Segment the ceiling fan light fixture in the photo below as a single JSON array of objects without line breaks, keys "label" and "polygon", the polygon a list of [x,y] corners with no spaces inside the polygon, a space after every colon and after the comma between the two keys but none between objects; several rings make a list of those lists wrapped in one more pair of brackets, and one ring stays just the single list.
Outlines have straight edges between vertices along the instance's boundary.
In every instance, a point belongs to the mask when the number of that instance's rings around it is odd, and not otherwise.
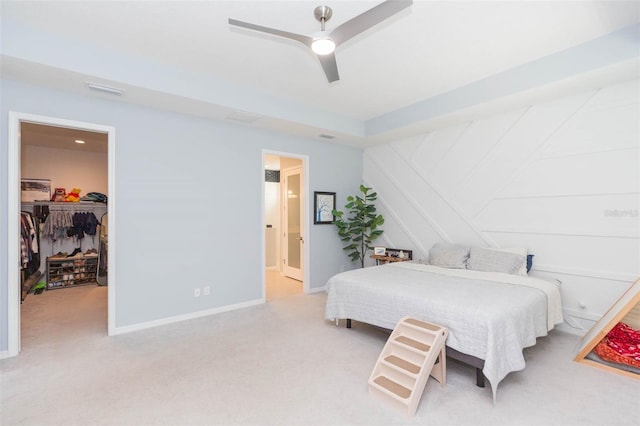
[{"label": "ceiling fan light fixture", "polygon": [[313,41],[311,45],[312,51],[318,55],[327,55],[333,53],[335,50],[336,44],[329,38],[318,38]]},{"label": "ceiling fan light fixture", "polygon": [[386,0],[376,6],[342,23],[329,32],[325,32],[325,24],[332,18],[332,11],[331,7],[324,5],[319,6],[314,9],[314,16],[321,24],[320,32],[315,35],[306,35],[294,33],[241,21],[231,18],[227,19],[230,25],[240,27],[297,41],[312,49],[320,63],[329,83],[340,80],[334,53],[336,45],[340,45],[412,5],[413,0]]}]

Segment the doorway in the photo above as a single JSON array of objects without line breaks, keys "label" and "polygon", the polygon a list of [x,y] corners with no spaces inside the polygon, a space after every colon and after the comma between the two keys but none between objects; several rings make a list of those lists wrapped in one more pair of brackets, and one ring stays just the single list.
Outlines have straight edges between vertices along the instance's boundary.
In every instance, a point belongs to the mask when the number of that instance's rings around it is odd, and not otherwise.
[{"label": "doorway", "polygon": [[52,126],[57,128],[100,133],[106,135],[107,141],[107,184],[109,199],[107,208],[108,216],[108,226],[110,230],[108,250],[108,262],[107,267],[109,271],[107,291],[107,334],[112,335],[116,334],[115,323],[115,266],[113,261],[115,248],[115,202],[116,198],[115,189],[115,128],[109,126],[16,112],[9,112],[8,163],[8,178],[7,182],[8,206],[8,242],[17,242],[8,246],[8,289],[7,316],[8,338],[7,357],[19,355],[21,342],[21,326],[20,322],[22,290],[20,284],[20,247],[17,243],[20,239],[21,185],[21,178],[22,174],[21,159],[22,147],[21,132],[22,124]]},{"label": "doorway", "polygon": [[309,276],[308,211],[308,182],[307,178],[308,162],[307,157],[288,153],[263,151],[264,182],[263,187],[263,248],[265,267],[263,285],[263,299],[267,301],[309,291]]}]

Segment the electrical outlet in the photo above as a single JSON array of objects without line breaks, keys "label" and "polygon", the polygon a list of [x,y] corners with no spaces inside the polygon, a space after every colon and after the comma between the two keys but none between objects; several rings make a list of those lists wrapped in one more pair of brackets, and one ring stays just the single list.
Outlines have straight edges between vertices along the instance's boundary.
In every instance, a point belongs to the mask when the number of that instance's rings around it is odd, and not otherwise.
[{"label": "electrical outlet", "polygon": [[195,288],[194,293],[194,297],[200,297],[200,288]]},{"label": "electrical outlet", "polygon": [[210,295],[210,286],[207,286],[203,287],[203,294],[206,296]]}]

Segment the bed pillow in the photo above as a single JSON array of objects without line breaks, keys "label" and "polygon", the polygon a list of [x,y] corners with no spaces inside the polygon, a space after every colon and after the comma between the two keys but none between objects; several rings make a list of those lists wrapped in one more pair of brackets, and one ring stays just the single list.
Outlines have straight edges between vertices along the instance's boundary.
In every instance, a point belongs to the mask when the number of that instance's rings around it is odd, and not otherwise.
[{"label": "bed pillow", "polygon": [[526,255],[507,251],[492,249],[488,249],[476,247],[472,247],[470,251],[470,256],[467,262],[468,269],[480,271],[494,272],[498,272],[516,275],[520,275],[523,264],[526,266]]},{"label": "bed pillow", "polygon": [[526,276],[528,271],[527,270],[527,262],[528,250],[525,248],[512,247],[508,248],[491,248],[491,249],[504,252],[514,253],[523,256],[519,269],[516,275]]},{"label": "bed pillow", "polygon": [[460,269],[466,269],[466,264],[469,257],[470,249],[468,246],[457,245],[453,244],[445,244],[437,243],[430,249],[429,256],[429,264],[440,267]]}]

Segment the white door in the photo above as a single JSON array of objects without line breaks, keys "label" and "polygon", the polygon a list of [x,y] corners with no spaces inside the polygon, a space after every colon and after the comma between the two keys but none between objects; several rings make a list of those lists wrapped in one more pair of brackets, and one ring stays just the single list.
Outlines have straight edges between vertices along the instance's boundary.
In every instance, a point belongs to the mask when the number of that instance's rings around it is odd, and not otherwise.
[{"label": "white door", "polygon": [[302,173],[302,167],[296,167],[283,170],[284,178],[283,183],[284,187],[283,196],[283,228],[284,232],[283,237],[283,271],[285,275],[296,280],[303,281],[303,255],[304,234],[302,212],[303,212]]}]

